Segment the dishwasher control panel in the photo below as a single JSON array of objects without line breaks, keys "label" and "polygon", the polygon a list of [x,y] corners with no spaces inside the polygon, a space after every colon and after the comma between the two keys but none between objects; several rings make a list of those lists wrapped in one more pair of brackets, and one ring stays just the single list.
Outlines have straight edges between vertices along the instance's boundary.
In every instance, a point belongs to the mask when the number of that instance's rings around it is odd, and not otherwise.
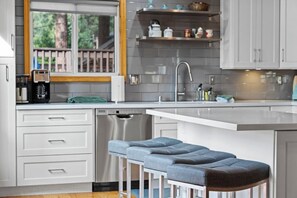
[{"label": "dishwasher control panel", "polygon": [[122,114],[126,115],[130,114],[134,115],[139,114],[146,114],[145,109],[96,109],[96,115],[117,115]]}]

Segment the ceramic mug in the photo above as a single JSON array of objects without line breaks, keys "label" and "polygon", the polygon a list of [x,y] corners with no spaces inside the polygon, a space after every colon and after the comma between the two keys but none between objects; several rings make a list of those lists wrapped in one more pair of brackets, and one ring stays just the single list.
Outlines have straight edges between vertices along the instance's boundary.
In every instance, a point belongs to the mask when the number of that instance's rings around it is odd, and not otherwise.
[{"label": "ceramic mug", "polygon": [[178,4],[175,6],[177,10],[182,10],[183,9],[183,5]]},{"label": "ceramic mug", "polygon": [[213,30],[211,29],[207,29],[205,30],[206,32],[206,37],[208,38],[212,38],[213,36]]}]

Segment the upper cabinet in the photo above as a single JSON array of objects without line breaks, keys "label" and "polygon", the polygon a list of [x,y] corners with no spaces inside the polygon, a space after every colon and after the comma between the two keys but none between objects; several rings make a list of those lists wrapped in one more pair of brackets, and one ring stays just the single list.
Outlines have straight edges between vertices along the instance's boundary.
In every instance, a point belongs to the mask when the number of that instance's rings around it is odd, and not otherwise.
[{"label": "upper cabinet", "polygon": [[0,21],[0,47],[1,45],[0,52],[0,57],[14,57],[15,55],[15,5],[15,1],[13,0],[0,0],[0,16],[1,14]]},{"label": "upper cabinet", "polygon": [[295,0],[281,0],[281,28],[280,35],[281,33],[280,40],[280,58],[281,56],[280,67],[283,69],[297,69],[297,57],[296,53],[297,49],[297,28],[296,24],[297,18],[297,1]]},{"label": "upper cabinet", "polygon": [[221,19],[221,68],[226,69],[268,69],[279,68],[279,0],[221,0],[221,12],[222,10]]}]

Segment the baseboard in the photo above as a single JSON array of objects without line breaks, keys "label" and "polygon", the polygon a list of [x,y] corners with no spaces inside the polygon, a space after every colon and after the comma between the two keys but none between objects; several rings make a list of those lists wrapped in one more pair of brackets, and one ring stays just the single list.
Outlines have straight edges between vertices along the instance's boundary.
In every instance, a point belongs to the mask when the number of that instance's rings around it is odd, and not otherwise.
[{"label": "baseboard", "polygon": [[92,183],[82,183],[78,184],[77,183],[73,184],[64,184],[52,185],[32,186],[12,187],[8,187],[0,188],[0,197],[13,196],[32,195],[53,194],[74,193],[92,192]]}]

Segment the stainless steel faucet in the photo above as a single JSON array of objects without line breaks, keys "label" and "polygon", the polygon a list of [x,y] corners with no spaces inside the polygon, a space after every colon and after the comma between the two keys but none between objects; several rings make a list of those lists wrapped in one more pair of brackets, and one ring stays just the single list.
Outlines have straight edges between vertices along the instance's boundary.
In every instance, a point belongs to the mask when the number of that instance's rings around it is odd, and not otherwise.
[{"label": "stainless steel faucet", "polygon": [[178,63],[177,67],[176,65],[175,74],[175,102],[179,101],[178,100],[178,96],[181,95],[185,95],[185,92],[178,92],[178,72],[179,66],[183,64],[187,67],[190,80],[191,81],[193,81],[192,77],[191,70],[189,63],[185,61]]}]

